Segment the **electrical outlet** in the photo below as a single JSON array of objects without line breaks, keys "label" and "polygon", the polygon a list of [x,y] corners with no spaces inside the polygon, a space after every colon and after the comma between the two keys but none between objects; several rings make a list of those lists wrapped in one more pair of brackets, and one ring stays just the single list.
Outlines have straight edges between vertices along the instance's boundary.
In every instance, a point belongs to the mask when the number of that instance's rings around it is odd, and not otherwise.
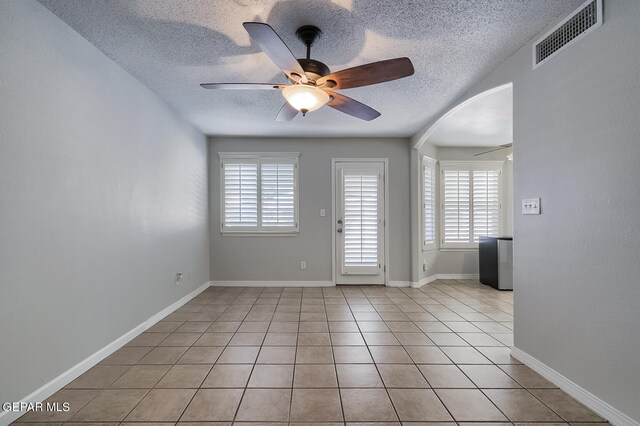
[{"label": "electrical outlet", "polygon": [[301,261],[300,266],[301,269],[304,270],[308,267],[307,266],[306,261]]},{"label": "electrical outlet", "polygon": [[423,263],[422,268],[424,272],[426,272],[428,268],[426,263],[427,262]]},{"label": "electrical outlet", "polygon": [[540,198],[533,198],[529,199],[522,199],[522,215],[540,215]]},{"label": "electrical outlet", "polygon": [[181,282],[183,278],[183,274],[182,272],[178,272],[177,274],[176,272],[176,279],[175,283],[177,286],[180,285]]},{"label": "electrical outlet", "polygon": [[326,213],[325,209],[320,209],[320,215],[321,217],[325,217]]}]

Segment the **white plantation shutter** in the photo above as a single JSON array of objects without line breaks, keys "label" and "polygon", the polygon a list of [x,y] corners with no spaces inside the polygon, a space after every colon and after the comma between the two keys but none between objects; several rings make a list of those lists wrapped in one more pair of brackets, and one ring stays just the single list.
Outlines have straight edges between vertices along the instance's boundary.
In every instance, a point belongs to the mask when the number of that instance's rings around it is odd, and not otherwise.
[{"label": "white plantation shutter", "polygon": [[436,234],[435,227],[435,161],[425,157],[423,160],[423,247],[424,249],[428,248],[428,245],[435,243]]},{"label": "white plantation shutter", "polygon": [[470,171],[466,170],[443,170],[444,200],[444,217],[443,242],[469,242],[470,236],[470,216],[469,218],[471,200],[470,197]]},{"label": "white plantation shutter", "polygon": [[223,168],[224,180],[224,204],[223,227],[229,228],[238,227],[256,227],[258,214],[257,193],[257,183],[258,179],[257,166],[257,162],[247,163],[226,163]]},{"label": "white plantation shutter", "polygon": [[343,175],[344,205],[344,259],[343,272],[348,273],[377,273],[379,261],[379,210],[378,195],[379,189],[379,176],[377,172],[373,173],[360,172],[355,174],[350,171]]},{"label": "white plantation shutter", "polygon": [[262,226],[291,227],[295,226],[295,163],[277,163],[263,162],[261,165],[261,220]]},{"label": "white plantation shutter", "polygon": [[473,228],[474,242],[479,242],[479,236],[498,236],[499,232],[500,204],[500,187],[499,183],[500,175],[500,170],[477,170],[473,172]]},{"label": "white plantation shutter", "polygon": [[464,164],[449,164],[443,161],[441,165],[442,175],[442,248],[471,248],[476,247],[480,236],[497,236],[500,231],[500,219],[501,163],[492,162]]},{"label": "white plantation shutter", "polygon": [[221,229],[223,233],[283,233],[298,232],[297,208],[297,170],[298,158],[297,154],[284,155],[262,154],[236,154],[220,153],[221,163]]}]

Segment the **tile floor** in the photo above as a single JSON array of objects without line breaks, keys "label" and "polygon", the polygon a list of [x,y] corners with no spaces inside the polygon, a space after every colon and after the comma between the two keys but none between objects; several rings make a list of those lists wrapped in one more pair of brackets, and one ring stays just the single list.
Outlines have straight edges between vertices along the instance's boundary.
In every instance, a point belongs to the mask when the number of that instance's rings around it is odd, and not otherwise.
[{"label": "tile floor", "polygon": [[245,422],[280,423],[387,423],[396,425],[417,422],[450,423],[459,422],[591,424],[606,422],[510,356],[510,346],[513,342],[513,293],[497,291],[473,281],[440,280],[418,289],[375,287],[295,288],[210,288],[148,330],[51,397],[49,401],[70,402],[70,412],[25,414],[18,422],[130,424],[135,423],[172,423],[214,422],[241,424]]}]

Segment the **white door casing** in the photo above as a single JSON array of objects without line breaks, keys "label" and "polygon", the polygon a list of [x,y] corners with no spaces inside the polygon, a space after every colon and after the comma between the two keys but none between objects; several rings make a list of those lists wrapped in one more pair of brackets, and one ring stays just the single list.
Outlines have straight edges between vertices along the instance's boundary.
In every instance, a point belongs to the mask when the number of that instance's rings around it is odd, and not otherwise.
[{"label": "white door casing", "polygon": [[334,188],[333,230],[334,234],[334,280],[336,284],[387,284],[386,271],[385,200],[386,196],[385,181],[386,161],[378,160],[349,160],[342,161],[334,160],[333,164]]}]

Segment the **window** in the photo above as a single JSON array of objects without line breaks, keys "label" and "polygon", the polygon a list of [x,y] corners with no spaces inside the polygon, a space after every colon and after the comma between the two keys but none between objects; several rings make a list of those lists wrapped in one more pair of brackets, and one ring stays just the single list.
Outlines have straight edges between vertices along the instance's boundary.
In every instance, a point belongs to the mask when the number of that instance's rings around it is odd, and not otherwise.
[{"label": "window", "polygon": [[427,157],[423,157],[422,162],[422,210],[423,214],[422,221],[422,233],[423,239],[422,248],[424,251],[434,249],[436,241],[436,218],[435,207],[436,193],[435,189],[436,181],[436,160]]},{"label": "window", "polygon": [[478,241],[480,236],[498,236],[500,232],[502,162],[479,162],[465,163],[441,162],[441,192],[442,196],[441,213],[442,248],[477,248]]},{"label": "window", "polygon": [[221,165],[221,229],[222,233],[269,234],[281,234],[296,233],[298,229],[298,205],[297,201],[298,161],[298,153],[256,153],[248,154],[220,153]]}]

